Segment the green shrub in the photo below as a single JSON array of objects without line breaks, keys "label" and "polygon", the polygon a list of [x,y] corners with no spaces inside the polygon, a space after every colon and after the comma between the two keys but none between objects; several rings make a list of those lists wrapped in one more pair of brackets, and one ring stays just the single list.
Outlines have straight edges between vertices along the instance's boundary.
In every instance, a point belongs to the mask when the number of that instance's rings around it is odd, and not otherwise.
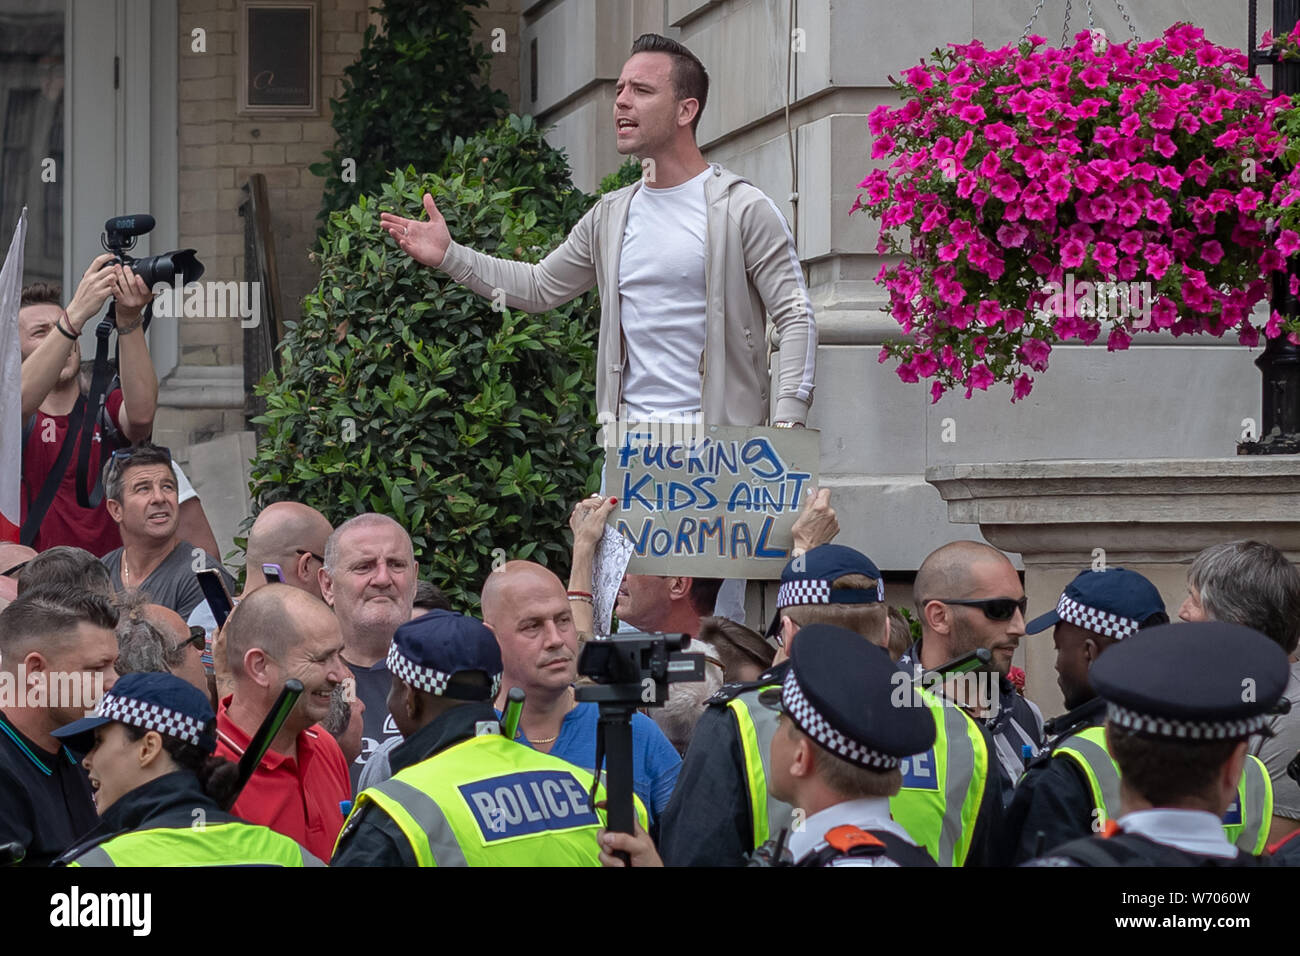
[{"label": "green shrub", "polygon": [[[491,88],[485,78],[491,55],[471,40],[475,22],[471,8],[482,7],[486,0],[386,0],[376,8],[386,24],[383,33],[369,25],[358,60],[345,70],[342,98],[330,100],[337,140],[326,161],[311,165],[312,174],[326,178],[320,219],[325,220],[332,211],[344,211],[362,195],[376,195],[394,170],[411,165],[421,169],[438,169],[456,137],[473,135],[499,119],[509,106],[505,94]],[[344,181],[346,158],[355,161],[354,181]]]},{"label": "green shrub", "polygon": [[572,186],[565,156],[547,145],[530,117],[510,117],[478,136],[455,143],[439,175],[419,176],[412,168],[397,172],[378,198],[363,197],[348,210],[331,214],[322,241],[320,285],[303,301],[303,316],[284,341],[281,379],[263,382],[266,432],[254,461],[252,491],[258,507],[282,498],[304,501],[320,510],[335,524],[366,510],[388,513],[410,530],[422,572],[465,611],[477,607],[477,592],[495,557],[529,558],[562,570],[568,567],[567,519],[570,501],[598,487],[593,373],[599,308],[594,291],[543,315],[493,311],[492,303],[407,257],[378,226],[381,209],[423,219],[421,195],[430,191],[456,240],[488,254],[535,263],[560,242],[593,200]]}]

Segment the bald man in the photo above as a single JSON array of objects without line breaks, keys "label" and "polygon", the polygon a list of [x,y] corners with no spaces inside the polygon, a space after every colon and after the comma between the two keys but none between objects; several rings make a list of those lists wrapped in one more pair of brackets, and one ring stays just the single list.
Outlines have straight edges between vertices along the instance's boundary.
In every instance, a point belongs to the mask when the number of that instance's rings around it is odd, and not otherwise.
[{"label": "bald man", "polygon": [[207,697],[210,693],[209,682],[202,663],[203,641],[196,642],[191,634],[190,627],[174,610],[158,604],[146,604],[141,609],[141,616],[164,634],[168,642],[165,651],[169,671],[197,688]]},{"label": "bald man", "polygon": [[[497,708],[502,711],[509,689],[517,686],[525,690],[526,700],[516,740],[592,772],[594,766],[598,704],[576,702],[572,686],[577,677],[578,637],[564,584],[551,571],[533,562],[511,561],[489,574],[480,596],[484,621],[495,634],[501,650],[503,673]],[[681,764],[680,756],[653,720],[637,712],[632,718],[634,790],[649,810],[652,822],[668,804]]]},{"label": "bald man", "polygon": [[23,565],[38,553],[33,549],[14,542],[0,542],[0,610],[17,597],[17,576]]},{"label": "bald man", "polygon": [[[261,511],[250,528],[246,546],[244,595],[267,583],[262,565],[269,563],[279,565],[283,582],[321,598],[319,571],[323,565],[325,544],[333,530],[328,519],[316,509],[297,502],[283,501],[270,504]],[[216,626],[209,605],[204,600],[189,616],[188,623],[203,626],[210,631]]]},{"label": "bald man", "polygon": [[324,551],[325,562],[319,573],[320,592],[337,615],[344,644],[343,657],[352,674],[354,692],[365,706],[361,753],[349,764],[352,787],[356,793],[362,772],[372,756],[400,734],[386,704],[393,681],[385,660],[396,628],[411,618],[418,576],[411,539],[403,527],[386,515],[367,513],[345,521],[327,540]]},{"label": "bald man", "polygon": [[315,855],[328,858],[344,821],[340,804],[351,797],[347,766],[337,741],[318,724],[329,715],[333,690],[343,681],[346,672],[341,656],[343,644],[337,618],[319,598],[285,584],[268,584],[246,595],[223,629],[226,656],[233,681],[233,694],[221,701],[217,714],[218,755],[237,762],[289,678],[301,680],[305,690],[231,811],[238,817],[268,827],[297,841]]},{"label": "bald man", "polygon": [[1026,596],[1016,569],[1006,555],[985,543],[959,540],[940,547],[923,561],[913,586],[914,603],[922,625],[922,637],[899,660],[900,667],[912,669],[915,678],[975,649],[986,648],[993,654],[989,668],[974,684],[980,689],[972,696],[969,685],[945,685],[942,690],[987,728],[997,751],[1004,805],[1009,802],[1026,764],[1025,748],[1031,758],[1043,746],[1043,718],[1036,705],[1021,696],[1007,678],[1020,639],[1025,633]]}]

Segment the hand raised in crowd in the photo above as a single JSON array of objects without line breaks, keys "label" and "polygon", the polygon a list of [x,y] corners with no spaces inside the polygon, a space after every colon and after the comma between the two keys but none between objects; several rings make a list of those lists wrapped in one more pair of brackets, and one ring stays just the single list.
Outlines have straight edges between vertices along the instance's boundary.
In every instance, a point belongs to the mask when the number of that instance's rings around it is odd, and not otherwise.
[{"label": "hand raised in crowd", "polygon": [[792,528],[795,549],[805,552],[822,544],[828,543],[836,537],[840,529],[836,514],[830,503],[830,488],[810,488],[807,492],[804,508]]},{"label": "hand raised in crowd", "polygon": [[132,324],[144,308],[152,300],[153,295],[141,276],[134,272],[129,266],[115,265],[112,269],[114,276],[113,293],[116,304],[116,317],[119,327]]},{"label": "hand raised in crowd", "polygon": [[598,494],[576,502],[569,517],[569,525],[574,533],[574,554],[593,555],[602,537],[608,516],[618,502],[616,498],[601,498]]},{"label": "hand raised in crowd", "polygon": [[68,321],[73,332],[80,333],[85,323],[96,315],[109,297],[114,294],[117,276],[113,268],[105,268],[106,264],[115,257],[112,253],[104,253],[94,259],[83,274],[72,300],[67,307]]},{"label": "hand raised in crowd", "polygon": [[[599,859],[603,867],[660,867],[664,865],[648,833],[637,823],[635,824],[636,834],[630,834],[602,829],[597,832],[597,838],[600,848]],[[631,863],[625,863],[615,853],[623,852],[628,854]]]},{"label": "hand raised in crowd", "polygon": [[444,218],[438,210],[431,195],[426,192],[423,197],[423,204],[429,218],[425,221],[402,218],[386,212],[381,214],[380,220],[381,228],[386,230],[404,252],[422,264],[436,267],[441,265],[451,241],[449,231]]}]

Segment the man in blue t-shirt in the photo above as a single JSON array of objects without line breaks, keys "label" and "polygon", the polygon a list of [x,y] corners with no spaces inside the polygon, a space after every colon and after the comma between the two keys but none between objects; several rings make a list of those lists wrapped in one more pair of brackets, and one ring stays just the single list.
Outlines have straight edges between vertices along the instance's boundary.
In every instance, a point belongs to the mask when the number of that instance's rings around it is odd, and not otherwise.
[{"label": "man in blue t-shirt", "polygon": [[[483,621],[494,631],[502,652],[503,672],[497,707],[502,710],[511,687],[524,689],[526,700],[516,740],[591,771],[594,766],[598,705],[575,701],[573,686],[577,676],[578,638],[564,584],[550,571],[535,562],[511,561],[489,574],[481,595]],[[632,719],[634,790],[646,806],[653,821],[668,804],[682,760],[654,721],[638,712]]]}]

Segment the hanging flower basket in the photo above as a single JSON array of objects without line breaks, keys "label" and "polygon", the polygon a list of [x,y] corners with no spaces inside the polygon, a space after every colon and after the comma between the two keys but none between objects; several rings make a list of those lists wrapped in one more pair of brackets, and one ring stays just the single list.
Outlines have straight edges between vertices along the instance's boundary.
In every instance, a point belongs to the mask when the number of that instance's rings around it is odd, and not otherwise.
[{"label": "hanging flower basket", "polygon": [[1052,48],[1039,36],[993,51],[976,42],[937,52],[893,83],[904,102],[900,108],[877,107],[869,116],[873,159],[890,161],[865,177],[851,212],[863,209],[880,220],[879,253],[897,255],[876,276],[889,292],[889,311],[912,338],[886,343],[880,360],[898,359],[897,374],[906,382],[930,379],[934,402],[949,389],[964,388],[966,397],[999,381],[1012,385],[1012,401],[1027,396],[1058,342],[1092,343],[1105,333],[1108,350],[1126,349],[1143,330],[1236,335],[1244,345],[1300,329],[1300,323],[1275,316],[1264,326],[1252,323],[1251,310],[1269,296],[1271,275],[1300,244],[1300,237],[1265,221],[1289,197],[1300,196],[1300,175],[1288,193],[1272,162],[1285,150],[1276,122],[1287,98],[1272,99],[1257,78],[1246,77],[1243,53],[1209,43],[1194,25],[1177,24],[1153,42],[1117,44],[1083,31],[1068,49]]}]

